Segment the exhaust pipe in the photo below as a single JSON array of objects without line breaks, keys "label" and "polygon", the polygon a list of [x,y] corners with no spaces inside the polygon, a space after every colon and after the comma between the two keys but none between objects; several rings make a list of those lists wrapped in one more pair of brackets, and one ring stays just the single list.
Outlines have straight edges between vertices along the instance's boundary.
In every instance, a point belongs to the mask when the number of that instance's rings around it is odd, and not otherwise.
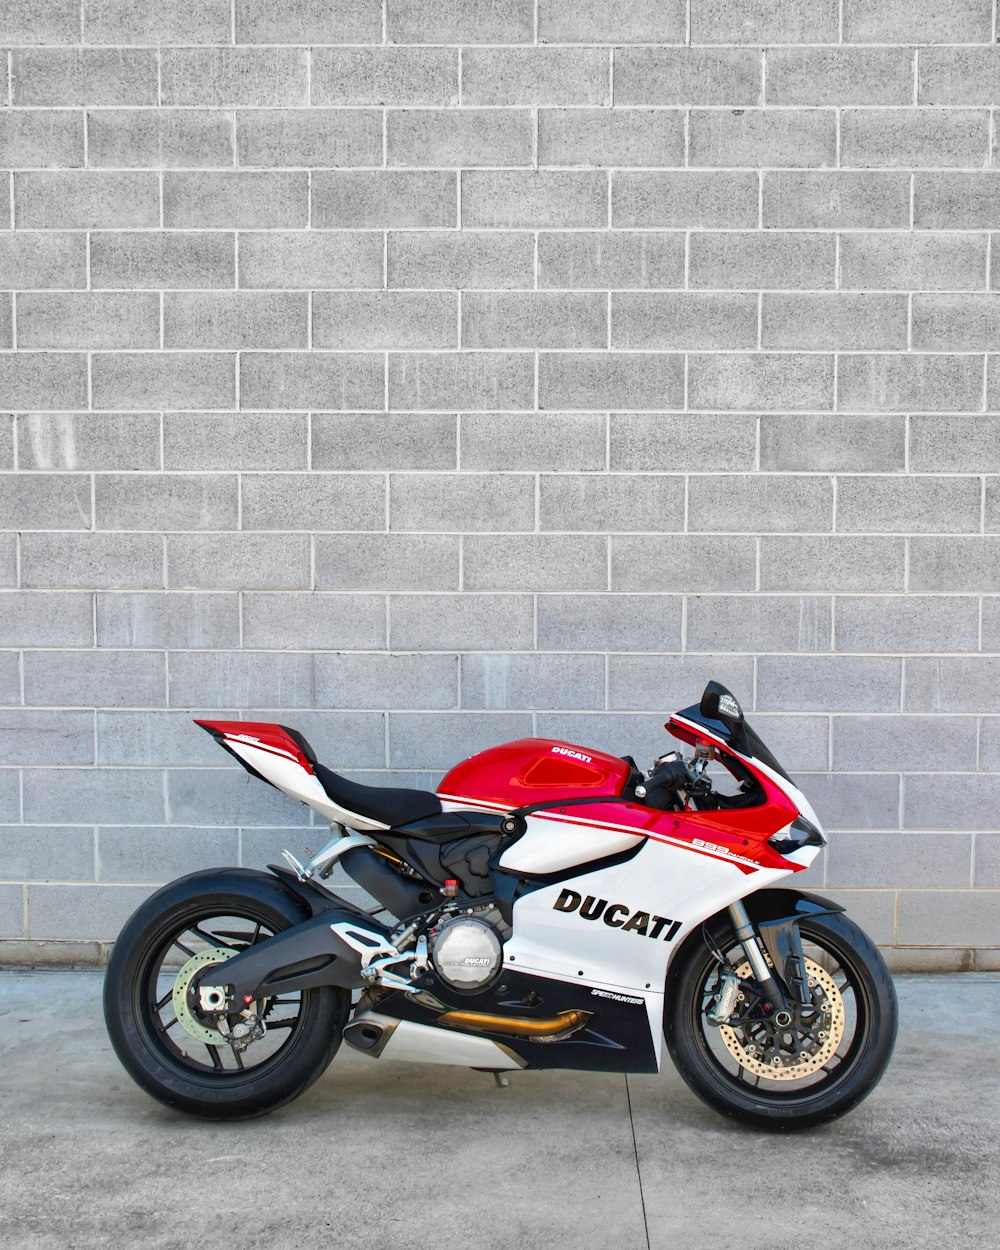
[{"label": "exhaust pipe", "polygon": [[550,1017],[530,1019],[467,1011],[448,1011],[437,1020],[437,1025],[470,1032],[491,1033],[540,1041],[558,1041],[570,1036],[584,1027],[591,1017],[591,1013],[578,1010],[567,1010]]}]

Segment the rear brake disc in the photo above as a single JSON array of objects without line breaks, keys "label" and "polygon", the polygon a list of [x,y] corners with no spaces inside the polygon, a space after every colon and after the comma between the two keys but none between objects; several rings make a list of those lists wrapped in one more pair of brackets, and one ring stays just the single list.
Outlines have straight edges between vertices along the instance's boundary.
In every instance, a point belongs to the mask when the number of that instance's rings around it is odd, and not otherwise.
[{"label": "rear brake disc", "polygon": [[218,947],[201,951],[190,957],[179,970],[172,989],[172,1004],[178,1020],[186,1032],[198,1041],[214,1046],[228,1039],[216,1028],[205,1025],[192,1012],[188,999],[188,992],[195,975],[203,968],[221,963],[241,952],[227,947]]}]

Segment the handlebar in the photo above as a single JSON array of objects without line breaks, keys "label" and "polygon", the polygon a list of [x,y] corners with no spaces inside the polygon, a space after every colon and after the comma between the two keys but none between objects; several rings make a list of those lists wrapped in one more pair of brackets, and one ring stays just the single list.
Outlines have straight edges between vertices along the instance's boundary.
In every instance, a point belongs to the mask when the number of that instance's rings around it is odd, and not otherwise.
[{"label": "handlebar", "polygon": [[638,798],[645,799],[656,790],[676,791],[692,784],[696,779],[686,763],[677,753],[659,760],[651,776],[635,787],[635,793]]}]

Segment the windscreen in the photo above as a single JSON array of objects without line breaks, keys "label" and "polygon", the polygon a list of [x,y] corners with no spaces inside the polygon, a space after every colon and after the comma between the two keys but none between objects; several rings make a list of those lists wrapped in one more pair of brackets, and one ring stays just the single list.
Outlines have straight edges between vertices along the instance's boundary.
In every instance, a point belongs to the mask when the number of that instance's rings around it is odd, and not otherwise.
[{"label": "windscreen", "polygon": [[794,783],[782,766],[750,724],[745,719],[736,723],[727,722],[704,716],[699,705],[695,704],[677,714],[690,721],[703,726],[738,752],[756,759],[793,785]]}]

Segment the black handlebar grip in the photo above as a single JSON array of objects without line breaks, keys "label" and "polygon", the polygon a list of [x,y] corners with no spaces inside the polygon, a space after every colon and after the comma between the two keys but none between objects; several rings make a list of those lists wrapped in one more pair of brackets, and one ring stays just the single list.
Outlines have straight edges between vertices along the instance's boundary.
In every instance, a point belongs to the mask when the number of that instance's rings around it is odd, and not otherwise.
[{"label": "black handlebar grip", "polygon": [[648,796],[653,790],[664,789],[675,790],[690,782],[690,774],[686,763],[681,759],[663,762],[649,778],[636,787],[636,795],[641,798]]}]

